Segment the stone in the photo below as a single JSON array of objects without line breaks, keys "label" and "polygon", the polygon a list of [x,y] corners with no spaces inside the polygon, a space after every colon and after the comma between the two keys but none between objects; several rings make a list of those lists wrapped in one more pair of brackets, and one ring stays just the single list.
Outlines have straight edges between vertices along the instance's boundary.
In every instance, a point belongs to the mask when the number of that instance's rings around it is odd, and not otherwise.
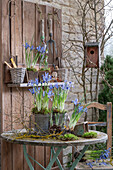
[{"label": "stone", "polygon": [[63,149],[63,155],[66,156],[70,153],[72,153],[72,148],[73,147],[69,146],[65,149]]}]

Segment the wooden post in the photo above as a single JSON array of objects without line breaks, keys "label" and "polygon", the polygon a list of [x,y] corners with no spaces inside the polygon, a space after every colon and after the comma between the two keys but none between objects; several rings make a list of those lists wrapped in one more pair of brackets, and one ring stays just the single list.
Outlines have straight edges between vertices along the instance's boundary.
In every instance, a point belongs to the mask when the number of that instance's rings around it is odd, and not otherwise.
[{"label": "wooden post", "polygon": [[[2,131],[2,120],[1,122],[2,118],[2,86],[3,82],[1,81],[3,81],[2,72],[2,45],[0,45],[0,116],[1,114],[0,121],[0,134]],[[0,44],[2,44],[2,1],[0,1]]]}]

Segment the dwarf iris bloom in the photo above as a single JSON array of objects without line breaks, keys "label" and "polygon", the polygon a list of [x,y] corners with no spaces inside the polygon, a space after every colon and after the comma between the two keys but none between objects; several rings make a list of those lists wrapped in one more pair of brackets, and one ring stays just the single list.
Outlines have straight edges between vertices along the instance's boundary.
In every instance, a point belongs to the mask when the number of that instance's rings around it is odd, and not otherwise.
[{"label": "dwarf iris bloom", "polygon": [[[47,86],[41,82],[42,83],[40,83],[38,79],[34,79],[36,80],[34,81],[29,82],[29,86],[31,82],[32,88],[33,89],[29,89],[29,90],[33,96],[34,98],[34,107],[36,107],[38,112],[42,111],[43,110],[44,110],[49,113],[49,109],[48,111],[49,105],[49,100],[51,100],[51,98],[53,95],[52,90]],[[45,72],[45,75],[43,75],[45,81],[48,82],[50,81],[50,74],[49,76],[47,72],[47,75]],[[39,83],[42,85],[39,87],[38,88]]]},{"label": "dwarf iris bloom", "polygon": [[25,45],[23,45],[25,48],[25,61],[27,69],[31,69],[32,68],[33,69],[37,63],[38,60],[41,55],[42,57],[42,53],[44,56],[45,51],[43,46],[42,49],[40,46],[36,48],[36,51],[34,50],[35,48],[32,44],[32,42],[30,46],[26,41]]},{"label": "dwarf iris bloom", "polygon": [[86,112],[87,112],[87,104],[84,108],[81,104],[81,102],[78,102],[78,99],[76,99],[73,101],[71,102],[74,103],[74,110],[72,114],[70,119],[69,126],[71,129],[73,126],[73,129],[80,118],[83,113]]}]

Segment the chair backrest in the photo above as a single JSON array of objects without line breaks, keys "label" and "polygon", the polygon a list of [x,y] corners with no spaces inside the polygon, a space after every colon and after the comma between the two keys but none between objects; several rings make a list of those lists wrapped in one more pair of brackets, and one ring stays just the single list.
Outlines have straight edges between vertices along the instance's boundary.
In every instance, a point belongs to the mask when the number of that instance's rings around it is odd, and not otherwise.
[{"label": "chair backrest", "polygon": [[[93,102],[87,106],[88,110],[90,108],[96,108],[102,110],[106,110],[107,112],[107,133],[108,137],[107,144],[107,149],[111,148],[112,150],[112,103],[111,102],[107,102],[107,105],[101,104],[97,102]],[[93,122],[96,124],[97,123],[99,125],[97,122]],[[110,151],[111,153],[111,150]]]}]

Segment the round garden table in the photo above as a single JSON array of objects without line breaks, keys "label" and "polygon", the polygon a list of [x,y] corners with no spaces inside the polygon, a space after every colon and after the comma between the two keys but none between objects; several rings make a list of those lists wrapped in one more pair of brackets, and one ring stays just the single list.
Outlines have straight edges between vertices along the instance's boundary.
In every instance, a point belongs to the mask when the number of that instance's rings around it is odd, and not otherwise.
[{"label": "round garden table", "polygon": [[[78,163],[81,159],[84,153],[87,149],[89,145],[98,143],[102,143],[106,141],[108,138],[107,134],[98,131],[94,131],[97,133],[97,138],[90,138],[86,139],[86,138],[79,137],[79,140],[69,141],[64,141],[52,139],[36,139],[28,137],[23,139],[19,138],[18,140],[17,138],[17,134],[20,133],[24,133],[25,131],[23,128],[22,130],[18,130],[5,132],[1,134],[2,139],[12,143],[22,144],[23,145],[23,149],[24,155],[30,169],[30,170],[34,170],[34,169],[29,159],[29,158],[33,160],[34,161],[45,170],[51,170],[52,167],[55,161],[56,161],[57,164],[60,170],[63,170],[63,168],[58,158],[58,156],[62,150],[63,149],[69,146],[79,146],[84,145],[84,146],[81,152],[77,158],[76,158],[71,167],[70,170],[74,170],[74,169]],[[47,167],[45,168],[39,163],[35,160],[29,155],[28,154],[26,150],[26,145],[30,145],[45,146],[49,146],[51,148],[51,152],[50,161]],[[55,148],[57,148],[56,152],[55,153]]]}]

